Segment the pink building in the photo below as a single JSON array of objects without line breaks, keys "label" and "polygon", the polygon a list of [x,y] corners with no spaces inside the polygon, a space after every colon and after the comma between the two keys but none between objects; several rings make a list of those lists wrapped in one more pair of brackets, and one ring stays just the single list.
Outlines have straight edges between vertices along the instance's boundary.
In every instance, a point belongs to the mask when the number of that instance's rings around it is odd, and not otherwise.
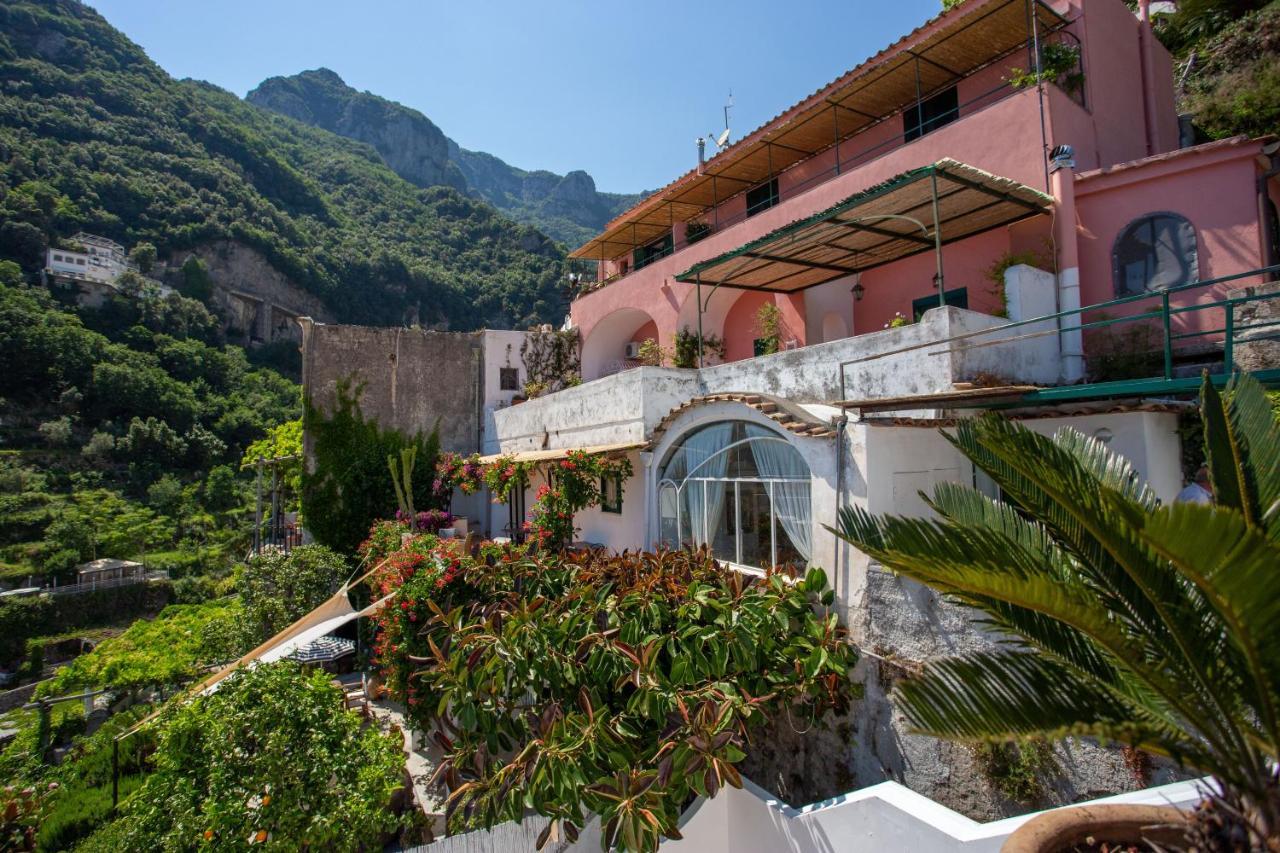
[{"label": "pink building", "polygon": [[[1020,260],[1054,275],[1054,308],[1062,311],[1143,293],[1151,298],[1107,309],[1108,316],[1159,309],[1163,290],[1235,275],[1231,281],[1172,292],[1172,307],[1210,301],[1263,281],[1263,275],[1242,275],[1277,262],[1275,157],[1266,140],[1232,139],[1190,146],[1175,111],[1172,60],[1144,22],[1118,0],[965,0],[814,93],[619,216],[572,256],[597,261],[598,277],[572,302],[571,319],[583,336],[583,379],[590,380],[635,365],[635,345],[649,338],[670,349],[681,331],[722,339],[725,361],[759,355],[758,312],[766,302],[779,308],[778,348],[797,348],[879,330],[899,315],[909,322],[939,302],[1003,317],[1007,295],[995,267]],[[1221,344],[1222,312],[1174,312],[1177,359],[1192,360]],[[1112,329],[1065,333],[1063,382],[1104,375],[1088,358],[1111,344]]]}]

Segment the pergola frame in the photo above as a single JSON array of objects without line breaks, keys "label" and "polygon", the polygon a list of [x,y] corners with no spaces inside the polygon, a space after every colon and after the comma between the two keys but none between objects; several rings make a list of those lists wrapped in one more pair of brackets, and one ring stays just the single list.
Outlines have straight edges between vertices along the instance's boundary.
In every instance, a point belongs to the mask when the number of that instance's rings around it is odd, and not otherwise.
[{"label": "pergola frame", "polygon": [[[801,102],[615,219],[604,232],[572,253],[571,257],[606,261],[648,244],[669,232],[672,224],[711,215],[717,229],[721,224],[720,204],[728,198],[771,179],[794,164],[834,147],[836,154],[833,175],[841,173],[840,151],[842,143],[914,106],[922,126],[924,100],[964,78],[1026,49],[1031,67],[1038,68],[1038,46],[1045,36],[1071,23],[1039,0],[991,0],[984,4],[967,4],[942,15]],[[922,38],[919,32],[938,22],[943,25]],[[949,16],[956,20],[949,26],[944,23]]]},{"label": "pergola frame", "polygon": [[[829,208],[785,226],[733,250],[698,263],[674,277],[678,281],[696,285],[699,342],[703,336],[702,318],[712,296],[719,287],[788,294],[797,293],[847,276],[873,269],[931,249],[935,260],[935,282],[940,307],[946,305],[943,246],[1050,210],[1053,198],[1024,185],[945,158],[934,164],[905,172],[881,184],[855,194]],[[905,223],[911,227],[901,230],[884,223]],[[704,299],[703,285],[711,285]],[[922,218],[927,207],[930,219]]]}]

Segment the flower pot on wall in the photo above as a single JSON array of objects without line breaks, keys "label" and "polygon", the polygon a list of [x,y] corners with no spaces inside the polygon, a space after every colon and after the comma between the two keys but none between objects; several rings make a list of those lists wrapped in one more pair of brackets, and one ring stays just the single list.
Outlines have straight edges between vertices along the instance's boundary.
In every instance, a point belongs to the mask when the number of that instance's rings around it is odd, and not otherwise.
[{"label": "flower pot on wall", "polygon": [[1004,843],[1000,853],[1056,853],[1073,850],[1077,844],[1090,843],[1101,849],[1104,842],[1111,849],[1123,849],[1123,845],[1131,844],[1149,850],[1148,842],[1165,847],[1183,845],[1187,814],[1171,806],[1129,805],[1118,804],[1064,808],[1040,814],[1019,827]]}]

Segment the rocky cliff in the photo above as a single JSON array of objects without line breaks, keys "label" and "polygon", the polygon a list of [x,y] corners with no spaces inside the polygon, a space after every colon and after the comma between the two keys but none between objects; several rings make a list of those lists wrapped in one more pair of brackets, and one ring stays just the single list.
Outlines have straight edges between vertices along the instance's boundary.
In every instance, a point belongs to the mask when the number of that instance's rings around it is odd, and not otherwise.
[{"label": "rocky cliff", "polygon": [[461,148],[424,115],[395,102],[350,87],[333,71],[322,68],[287,77],[271,77],[246,95],[248,101],[309,124],[371,145],[392,170],[418,186],[451,186],[487,202],[515,220],[532,225],[573,248],[593,236],[609,220],[636,202],[638,195],[599,192],[589,174],[578,169],[562,176],[545,170],[527,171],[510,165],[493,155]]}]

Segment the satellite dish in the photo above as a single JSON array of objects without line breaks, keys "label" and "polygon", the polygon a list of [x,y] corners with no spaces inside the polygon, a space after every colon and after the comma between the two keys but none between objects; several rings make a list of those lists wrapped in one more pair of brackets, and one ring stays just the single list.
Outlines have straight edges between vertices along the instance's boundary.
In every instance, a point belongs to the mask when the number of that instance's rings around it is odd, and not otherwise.
[{"label": "satellite dish", "polygon": [[726,128],[715,140],[717,148],[723,148],[726,144],[730,135],[730,129],[726,127]]}]

